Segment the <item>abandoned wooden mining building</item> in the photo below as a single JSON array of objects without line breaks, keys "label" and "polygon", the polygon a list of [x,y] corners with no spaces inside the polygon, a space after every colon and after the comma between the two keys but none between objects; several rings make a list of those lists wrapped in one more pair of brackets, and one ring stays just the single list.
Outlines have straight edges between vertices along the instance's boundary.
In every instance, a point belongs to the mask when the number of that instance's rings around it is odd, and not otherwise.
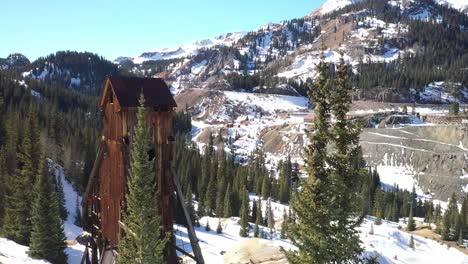
[{"label": "abandoned wooden mining building", "polygon": [[184,198],[172,163],[173,123],[173,116],[176,104],[170,91],[163,79],[111,76],[105,80],[99,106],[102,115],[103,129],[103,136],[98,149],[97,155],[82,202],[83,216],[83,227],[86,232],[84,242],[86,249],[81,263],[114,263],[118,250],[119,237],[125,234],[126,227],[121,221],[122,212],[125,208],[125,195],[128,190],[126,184],[129,175],[130,159],[130,150],[132,142],[133,128],[136,124],[136,112],[139,105],[138,98],[142,92],[145,98],[145,105],[149,127],[152,133],[152,150],[149,155],[154,156],[155,175],[161,200],[160,209],[162,228],[162,232],[173,232],[175,200],[180,202],[188,223],[187,227],[193,253],[186,252],[183,247],[178,246],[174,236],[165,251],[165,262],[171,264],[180,262],[176,251],[193,259],[198,263],[203,263],[203,258],[199,247],[198,241],[185,206]]}]

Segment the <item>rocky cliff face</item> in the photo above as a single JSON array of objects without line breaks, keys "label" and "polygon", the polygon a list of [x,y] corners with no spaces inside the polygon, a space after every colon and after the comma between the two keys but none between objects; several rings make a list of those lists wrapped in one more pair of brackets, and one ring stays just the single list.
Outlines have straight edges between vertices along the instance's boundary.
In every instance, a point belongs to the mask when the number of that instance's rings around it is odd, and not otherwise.
[{"label": "rocky cliff face", "polygon": [[402,188],[410,189],[414,185],[426,194],[432,194],[435,199],[447,200],[452,192],[456,192],[458,196],[464,192],[465,187],[468,183],[467,167],[468,149],[463,146],[468,146],[468,128],[454,125],[446,126],[413,126],[394,128],[375,128],[365,129],[361,135],[361,143],[365,157],[369,165],[377,168],[382,177],[382,181],[387,185],[397,184]]}]

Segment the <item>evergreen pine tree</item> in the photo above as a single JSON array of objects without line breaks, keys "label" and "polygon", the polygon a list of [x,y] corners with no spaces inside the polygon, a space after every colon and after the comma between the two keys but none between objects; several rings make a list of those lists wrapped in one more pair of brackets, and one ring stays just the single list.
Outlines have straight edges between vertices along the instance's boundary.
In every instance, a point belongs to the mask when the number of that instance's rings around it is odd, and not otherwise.
[{"label": "evergreen pine tree", "polygon": [[[331,205],[330,211],[335,214],[337,226],[333,226],[333,231],[339,240],[335,247],[335,256],[333,256],[336,262],[353,261],[358,261],[359,256],[363,249],[360,245],[359,234],[357,228],[361,225],[363,218],[359,213],[358,192],[364,176],[366,173],[364,169],[364,162],[359,144],[359,140],[360,130],[355,122],[349,120],[347,115],[351,107],[351,97],[352,89],[348,79],[349,74],[348,67],[345,63],[343,57],[342,53],[340,61],[337,67],[335,86],[331,93],[330,100],[332,112],[337,121],[331,126],[331,141],[334,145],[336,150],[330,157],[329,162],[332,168],[331,177],[332,183],[334,187],[332,196],[336,201],[335,205]],[[378,174],[372,174],[369,190],[370,205],[368,210],[371,210],[375,190],[379,185],[379,179]]]},{"label": "evergreen pine tree", "polygon": [[[206,214],[210,216],[214,214],[212,213],[215,212],[216,206],[216,173],[215,175],[214,170],[212,167],[212,170],[210,174],[211,175],[208,184],[204,199],[205,205]],[[217,162],[213,161],[213,165],[211,166],[215,166],[214,164]]]},{"label": "evergreen pine tree", "polygon": [[460,246],[463,245],[463,229],[460,229],[458,240],[457,244]]},{"label": "evergreen pine tree", "polygon": [[39,155],[40,150],[35,118],[31,111],[26,124],[25,134],[20,149],[18,167],[9,181],[9,194],[6,198],[5,214],[4,221],[3,232],[6,237],[13,240],[19,244],[28,245],[30,240],[32,203],[34,199],[33,190],[33,186],[35,179],[35,175],[38,169]]},{"label": "evergreen pine tree", "polygon": [[283,239],[285,239],[287,236],[288,220],[288,217],[285,209],[284,208],[283,215],[283,220],[281,228],[281,232],[280,237]]},{"label": "evergreen pine tree", "polygon": [[138,263],[142,264],[151,263],[163,263],[163,252],[170,235],[161,236],[160,220],[158,210],[159,197],[156,192],[157,188],[157,183],[154,174],[153,161],[148,158],[151,140],[146,121],[146,113],[144,105],[144,98],[141,93],[139,102],[140,104],[137,111],[137,122],[134,132],[133,142],[131,148],[131,162],[130,166],[131,176],[128,181],[128,191],[126,198],[127,210],[123,218],[123,221],[127,229],[119,244],[119,255],[117,261],[120,263]]},{"label": "evergreen pine tree", "polygon": [[415,222],[413,218],[413,211],[414,211],[412,206],[411,205],[410,210],[407,226],[407,231],[414,231],[415,229]]},{"label": "evergreen pine tree", "polygon": [[394,198],[392,204],[392,213],[391,220],[395,222],[398,222],[399,216],[398,212],[399,212],[398,210],[397,195],[394,195]]},{"label": "evergreen pine tree", "polygon": [[65,221],[66,221],[67,218],[69,213],[65,205],[65,195],[63,189],[63,184],[61,175],[59,175],[55,178],[56,180],[56,186],[55,190],[58,198],[59,203],[60,215],[62,220]]},{"label": "evergreen pine tree", "polygon": [[258,202],[254,199],[252,203],[251,219],[250,223],[251,222],[255,222],[254,223],[256,222],[257,212],[258,207],[257,203]]},{"label": "evergreen pine tree", "polygon": [[241,228],[240,229],[240,233],[239,233],[241,237],[246,237],[248,236],[249,226],[248,222],[249,208],[249,199],[247,190],[244,189],[242,199],[242,204],[240,212],[240,224]]},{"label": "evergreen pine tree", "polygon": [[[223,216],[224,212],[224,201],[226,189],[226,170],[227,162],[225,157],[224,148],[224,144],[221,148],[219,162],[219,166],[217,174],[217,183],[216,204],[216,209],[215,211],[217,216],[219,217]],[[221,135],[221,130],[220,133]]]},{"label": "evergreen pine tree", "polygon": [[205,209],[203,195],[202,195],[199,197],[197,209],[197,214],[199,218],[203,216],[204,214],[205,216]]},{"label": "evergreen pine tree", "polygon": [[374,205],[375,211],[375,222],[373,222],[377,225],[381,225],[382,221],[382,216],[383,212],[382,211],[383,203],[382,196],[382,192],[380,188],[379,187],[376,191],[375,200],[375,207]]},{"label": "evergreen pine tree", "polygon": [[333,237],[333,229],[330,223],[330,213],[328,209],[331,205],[331,181],[329,177],[329,169],[326,165],[327,149],[326,150],[329,139],[330,115],[329,94],[331,83],[327,74],[328,66],[324,60],[323,53],[321,60],[317,67],[318,76],[315,87],[310,87],[308,93],[309,96],[315,105],[315,120],[313,128],[315,134],[306,130],[306,134],[310,141],[310,145],[305,148],[305,160],[308,177],[303,184],[301,191],[297,197],[290,203],[296,217],[296,223],[292,224],[289,229],[289,233],[292,244],[299,250],[286,252],[289,262],[293,264],[306,263],[327,263],[333,260],[333,254],[329,249],[333,248],[337,242]]},{"label": "evergreen pine tree", "polygon": [[409,247],[414,250],[415,249],[415,245],[413,235],[410,236]]},{"label": "evergreen pine tree", "polygon": [[205,227],[205,231],[211,231],[211,228],[209,223],[209,219],[207,219],[207,222]]},{"label": "evergreen pine tree", "polygon": [[194,206],[193,205],[192,189],[191,188],[189,184],[188,190],[186,194],[185,201],[186,204],[185,205],[187,209],[190,216],[190,218],[193,222],[196,219]]},{"label": "evergreen pine tree", "polygon": [[274,228],[274,219],[273,212],[271,206],[271,199],[268,199],[267,201],[266,214],[267,226],[270,230],[271,234],[273,232]]},{"label": "evergreen pine tree", "polygon": [[[263,221],[262,212],[262,208],[261,203],[262,205],[261,198],[257,204],[256,217],[255,225],[254,236],[256,237],[258,237],[260,225],[261,225]],[[255,235],[256,233],[256,236]]]},{"label": "evergreen pine tree", "polygon": [[264,174],[263,176],[262,187],[261,194],[263,199],[268,199],[270,196],[271,186],[271,182],[269,177],[268,174]]},{"label": "evergreen pine tree", "polygon": [[218,219],[218,225],[216,230],[217,234],[221,234],[223,230],[221,225],[221,221],[222,220]]},{"label": "evergreen pine tree", "polygon": [[259,225],[256,221],[254,228],[254,237],[259,237]]},{"label": "evergreen pine tree", "polygon": [[33,258],[45,259],[53,263],[61,264],[62,263],[67,263],[67,256],[64,250],[66,248],[64,231],[62,226],[62,222],[59,211],[58,201],[52,181],[52,177],[49,173],[47,160],[43,158],[40,163],[39,173],[34,187],[35,199],[33,203],[32,216],[32,227],[30,247],[28,253]]},{"label": "evergreen pine tree", "polygon": [[284,204],[288,203],[289,199],[290,189],[290,175],[292,170],[292,166],[290,157],[288,155],[288,159],[284,162],[280,163],[280,173],[279,192],[279,196],[280,202]]},{"label": "evergreen pine tree", "polygon": [[439,234],[441,234],[442,229],[441,218],[442,213],[440,204],[437,204],[434,211],[434,223],[436,226],[435,232]]},{"label": "evergreen pine tree", "polygon": [[468,231],[468,196],[465,196],[463,199],[461,208],[460,213],[460,226],[461,232],[463,235],[464,238],[467,235]]},{"label": "evergreen pine tree", "polygon": [[[309,89],[309,96],[315,105],[315,119],[312,131],[305,132],[311,143],[305,148],[305,161],[308,178],[304,183],[299,194],[290,203],[292,207],[295,221],[288,227],[288,234],[292,243],[299,250],[287,252],[287,257],[290,263],[327,263],[358,262],[361,249],[358,233],[355,228],[361,223],[362,219],[358,214],[357,192],[361,182],[363,162],[359,146],[359,130],[345,119],[350,106],[350,87],[347,83],[347,67],[341,62],[338,70],[335,94],[330,95],[331,85],[328,66],[323,55],[317,67],[318,76],[315,87]],[[333,111],[338,120],[332,131],[330,120],[331,102],[333,102]],[[327,152],[327,146],[334,142],[336,153],[330,156]]]},{"label": "evergreen pine tree", "polygon": [[457,199],[455,193],[452,193],[452,195],[447,208],[444,213],[442,220],[442,224],[441,233],[442,237],[444,240],[455,241],[457,240],[460,230],[460,219],[458,210]]},{"label": "evergreen pine tree", "polygon": [[370,235],[374,235],[374,226],[372,223],[370,229],[369,233]]},{"label": "evergreen pine tree", "polygon": [[231,203],[231,186],[229,182],[227,189],[227,190],[224,196],[224,206],[223,206],[224,211],[223,213],[224,217],[230,217],[233,215],[233,211]]},{"label": "evergreen pine tree", "polygon": [[[2,233],[4,214],[7,185],[7,179],[6,162],[6,158],[5,151],[3,147],[0,147],[0,234],[3,234]],[[1,96],[0,98],[0,103],[1,101]],[[0,110],[1,112],[1,107]]]}]

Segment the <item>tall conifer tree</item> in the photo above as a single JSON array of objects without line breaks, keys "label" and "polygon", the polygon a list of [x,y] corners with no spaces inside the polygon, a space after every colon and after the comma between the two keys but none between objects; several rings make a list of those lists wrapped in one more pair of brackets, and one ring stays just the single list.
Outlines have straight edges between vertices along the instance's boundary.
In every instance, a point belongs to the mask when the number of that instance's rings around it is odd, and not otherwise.
[{"label": "tall conifer tree", "polygon": [[[357,197],[362,178],[365,173],[362,169],[364,163],[359,145],[359,129],[348,120],[346,116],[350,108],[351,100],[351,89],[348,83],[348,69],[342,58],[339,66],[334,89],[331,95],[332,82],[329,77],[329,67],[322,54],[321,62],[317,65],[318,76],[315,87],[310,87],[309,96],[315,105],[315,117],[313,131],[306,132],[311,142],[305,151],[306,156],[305,160],[308,179],[304,182],[300,192],[291,203],[293,210],[291,217],[296,220],[288,227],[290,240],[299,250],[287,252],[288,260],[292,263],[358,263],[362,249],[359,242],[359,235],[356,229],[362,222],[362,218],[359,214],[359,205]],[[330,118],[331,111],[338,121],[331,127]],[[329,144],[335,148],[332,153],[327,152]]]},{"label": "tall conifer tree", "polygon": [[141,93],[137,115],[137,119],[131,151],[131,176],[128,181],[128,186],[129,190],[126,198],[127,210],[123,220],[127,228],[126,233],[120,240],[118,263],[137,263],[141,264],[152,263],[163,263],[163,252],[170,235],[161,236],[160,219],[158,210],[159,196],[156,192],[157,188],[153,165],[153,161],[148,159],[148,152],[150,149],[151,140],[146,121],[146,113],[144,105],[145,100]]},{"label": "tall conifer tree", "polygon": [[247,237],[249,232],[248,216],[249,214],[249,199],[247,189],[246,191],[245,187],[242,193],[242,204],[240,212],[240,227],[241,225],[240,232],[240,236],[243,237]]},{"label": "tall conifer tree", "polygon": [[49,173],[47,159],[41,158],[39,171],[34,188],[35,199],[33,203],[32,212],[32,222],[31,241],[28,254],[34,258],[45,259],[55,264],[67,263],[67,256],[65,252],[66,245],[65,240],[66,238],[64,232],[60,215],[58,201],[52,179],[53,176]]},{"label": "tall conifer tree", "polygon": [[6,193],[7,185],[7,179],[6,162],[6,158],[5,151],[3,147],[0,147],[0,234],[2,234],[3,222],[5,206]]},{"label": "tall conifer tree", "polygon": [[31,232],[31,222],[32,202],[34,198],[33,191],[33,186],[38,166],[39,159],[38,155],[40,148],[39,149],[38,131],[34,114],[30,112],[26,124],[25,132],[19,153],[18,166],[13,175],[9,181],[9,194],[6,200],[4,226],[4,233],[6,237],[11,239],[18,243],[25,245],[29,244]]},{"label": "tall conifer tree", "polygon": [[407,226],[407,231],[414,231],[416,227],[415,222],[413,217],[414,215],[413,210],[414,212],[413,207],[413,205],[411,205],[410,208],[409,216]]},{"label": "tall conifer tree", "polygon": [[327,263],[333,260],[333,249],[337,242],[338,242],[333,235],[331,223],[331,180],[329,176],[329,167],[326,166],[327,160],[327,146],[330,136],[330,106],[329,102],[330,94],[331,82],[328,75],[328,65],[325,61],[323,53],[322,54],[321,60],[317,66],[317,71],[319,75],[314,86],[309,86],[308,94],[315,107],[315,119],[312,131],[305,131],[310,143],[305,150],[305,161],[308,178],[303,182],[301,192],[291,201],[295,222],[289,226],[289,233],[292,244],[297,247],[298,251],[291,251],[287,252],[287,257],[290,263],[296,264],[309,263]]},{"label": "tall conifer tree", "polygon": [[231,202],[231,187],[230,182],[227,187],[227,190],[224,197],[224,204],[223,213],[224,217],[231,217],[233,214],[233,210]]},{"label": "tall conifer tree", "polygon": [[[351,107],[351,97],[352,89],[349,83],[348,76],[348,65],[346,65],[343,58],[343,54],[341,54],[340,62],[337,66],[335,85],[331,95],[331,108],[336,121],[332,126],[331,131],[331,142],[334,143],[335,150],[330,159],[330,164],[333,170],[331,174],[333,184],[335,188],[333,196],[337,202],[334,208],[330,208],[336,212],[337,225],[334,226],[339,242],[335,247],[335,252],[334,261],[339,262],[351,261],[358,262],[358,258],[362,251],[360,244],[358,228],[362,222],[363,217],[359,212],[359,201],[358,196],[359,188],[366,173],[359,143],[360,130],[356,123],[348,119],[347,115]],[[375,189],[370,191],[372,196]]]}]

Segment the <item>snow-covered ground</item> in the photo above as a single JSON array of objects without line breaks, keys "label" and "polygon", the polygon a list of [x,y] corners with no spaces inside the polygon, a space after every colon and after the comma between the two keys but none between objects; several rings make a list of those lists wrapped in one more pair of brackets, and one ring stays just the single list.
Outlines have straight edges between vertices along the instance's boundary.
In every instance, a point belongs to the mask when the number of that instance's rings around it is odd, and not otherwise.
[{"label": "snow-covered ground", "polygon": [[[65,206],[69,214],[64,224],[64,228],[65,234],[68,240],[75,240],[77,236],[81,235],[82,229],[74,224],[74,222],[76,215],[76,200],[78,199],[79,204],[81,204],[81,198],[74,189],[71,183],[66,179],[63,168],[55,163],[51,162],[56,177],[61,177],[64,192],[65,196]],[[68,257],[68,264],[80,264],[81,259],[85,249],[84,245],[76,244],[74,245],[69,245],[66,250]]]},{"label": "snow-covered ground", "polygon": [[[465,101],[468,96],[468,88],[464,87],[460,87],[461,85],[460,83],[440,82],[432,82],[424,87],[423,91],[420,94],[420,100],[423,102],[449,103],[453,102],[457,102],[461,103]],[[461,90],[458,96],[454,96],[450,88],[455,87]],[[415,93],[414,89],[412,89],[412,93]]]},{"label": "snow-covered ground", "polygon": [[[364,248],[364,257],[378,256],[380,264],[400,263],[425,264],[443,264],[447,263],[456,264],[461,264],[468,263],[468,256],[454,248],[450,248],[433,240],[414,235],[415,246],[414,250],[409,247],[410,234],[403,232],[404,224],[383,220],[381,225],[373,225],[374,221],[374,217],[367,217],[359,229],[360,233],[360,239]],[[245,238],[239,236],[240,226],[238,217],[224,218],[219,219],[205,216],[200,219],[201,227],[196,228],[196,233],[199,240],[205,262],[209,264],[224,263],[223,255],[244,241],[253,238],[253,230],[254,224],[250,222],[251,230],[249,237]],[[295,249],[288,239],[283,239],[279,238],[280,228],[279,226],[272,235],[267,227],[261,227],[267,235],[267,240],[270,245],[287,249]],[[176,225],[176,231],[177,243],[190,252],[191,250],[185,227]],[[216,230],[219,221],[221,221],[221,225],[223,229],[222,234],[217,234]],[[211,231],[206,231],[205,228],[207,221],[210,225]],[[374,234],[369,234],[371,229],[372,224]],[[185,263],[192,263],[188,261]]]},{"label": "snow-covered ground", "polygon": [[305,97],[299,96],[276,95],[270,94],[258,94],[250,93],[234,92],[230,92],[226,91],[224,93],[227,98],[228,99],[237,104],[242,103],[256,108],[259,107],[265,111],[274,112],[277,110],[287,111],[291,111],[302,110],[307,108],[309,103],[309,99]]},{"label": "snow-covered ground", "polygon": [[[447,115],[449,111],[448,110],[447,108],[443,108],[439,107],[437,108],[433,107],[421,106],[416,106],[415,112],[420,114],[423,115]],[[395,112],[395,111],[399,112],[403,112],[403,107],[393,107],[389,108],[383,108],[375,109],[359,110],[351,111],[350,114],[353,115],[376,114],[375,113]],[[407,110],[408,112],[412,112],[413,107],[408,105]]]},{"label": "snow-covered ground", "polygon": [[36,264],[41,264],[50,263],[42,260],[36,260],[31,258],[27,255],[28,247],[20,245],[14,242],[4,238],[0,238],[0,263],[5,264],[17,264],[21,263]]},{"label": "snow-covered ground", "polygon": [[384,264],[396,263],[427,264],[443,264],[447,263],[456,264],[464,264],[468,263],[468,256],[454,248],[450,248],[433,240],[424,238],[420,236],[414,235],[415,249],[409,248],[410,234],[400,230],[398,223],[383,220],[381,225],[373,225],[373,235],[369,233],[374,220],[372,216],[365,219],[360,229],[360,238],[365,248],[365,255],[370,256],[379,255],[379,263]]},{"label": "snow-covered ground", "polygon": [[[77,197],[81,203],[81,197],[76,193],[71,184],[65,177],[63,168],[50,160],[49,161],[49,165],[54,173],[55,177],[59,178],[60,177],[63,184],[63,188],[65,196],[65,205],[69,213],[67,219],[64,224],[64,228],[65,234],[68,240],[73,240],[82,232],[81,228],[74,225],[74,221],[76,214],[76,201]],[[32,259],[27,255],[28,247],[19,245],[14,242],[4,238],[0,238],[0,264],[10,264],[29,263],[33,264],[46,263],[50,263],[45,261]],[[79,244],[72,245],[69,245],[65,250],[68,256],[68,264],[80,264],[85,247]]]}]

